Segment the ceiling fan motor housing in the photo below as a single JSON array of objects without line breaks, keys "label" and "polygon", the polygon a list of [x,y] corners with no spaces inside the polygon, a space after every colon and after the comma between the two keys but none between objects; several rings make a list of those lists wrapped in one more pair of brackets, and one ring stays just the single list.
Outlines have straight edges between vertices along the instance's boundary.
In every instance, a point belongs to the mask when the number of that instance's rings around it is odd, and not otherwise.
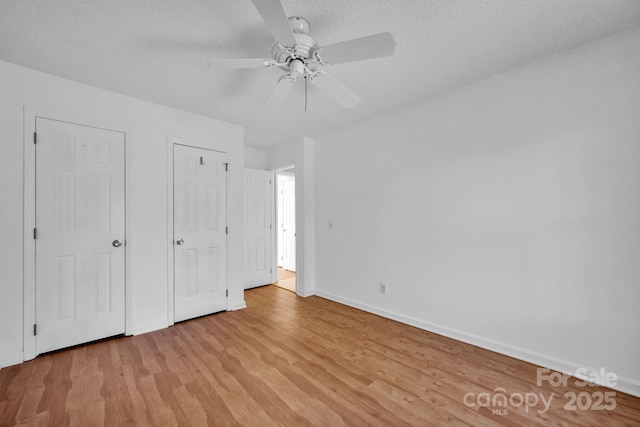
[{"label": "ceiling fan motor housing", "polygon": [[[306,63],[307,59],[311,58],[314,51],[320,47],[310,35],[309,37],[308,32],[310,27],[308,23],[304,18],[298,17],[290,17],[289,20],[290,25],[297,43],[296,47],[290,46],[284,47],[278,43],[275,43],[271,52],[272,58],[278,63],[288,63],[297,58]],[[285,66],[281,66],[282,69],[290,71],[289,64]],[[285,48],[295,48],[294,54],[293,54]]]}]

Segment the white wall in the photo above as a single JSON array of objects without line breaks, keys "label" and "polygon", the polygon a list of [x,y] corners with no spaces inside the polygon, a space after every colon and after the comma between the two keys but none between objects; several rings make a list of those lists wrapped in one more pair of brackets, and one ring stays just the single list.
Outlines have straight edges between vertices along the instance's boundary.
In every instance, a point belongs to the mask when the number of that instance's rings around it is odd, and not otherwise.
[{"label": "white wall", "polygon": [[313,295],[315,288],[315,208],[314,139],[305,137],[298,140],[281,144],[267,151],[267,169],[274,170],[281,167],[295,164],[296,184],[296,280],[297,293],[302,296],[308,296]]},{"label": "white wall", "polygon": [[0,61],[0,171],[1,193],[0,234],[6,244],[0,245],[0,325],[0,366],[22,361],[23,337],[23,283],[22,229],[23,219],[23,107],[67,115],[89,120],[106,122],[131,129],[127,137],[127,158],[131,174],[127,177],[132,203],[130,207],[132,229],[128,231],[128,250],[133,252],[131,270],[132,309],[131,332],[140,333],[167,326],[167,295],[169,283],[167,275],[167,252],[171,249],[167,237],[167,137],[171,136],[184,140],[202,140],[213,141],[218,150],[227,152],[230,165],[229,176],[229,223],[230,229],[229,252],[229,274],[230,308],[243,307],[243,173],[244,163],[243,130],[237,126],[73,82]]},{"label": "white wall", "polygon": [[267,151],[250,147],[245,147],[244,151],[245,167],[252,169],[267,170]]},{"label": "white wall", "polygon": [[[553,368],[574,372],[577,367],[606,369],[623,377],[617,387],[640,395],[640,30],[622,35],[526,67],[315,140],[317,294]],[[387,284],[388,293],[385,297],[378,292],[380,281]]]}]

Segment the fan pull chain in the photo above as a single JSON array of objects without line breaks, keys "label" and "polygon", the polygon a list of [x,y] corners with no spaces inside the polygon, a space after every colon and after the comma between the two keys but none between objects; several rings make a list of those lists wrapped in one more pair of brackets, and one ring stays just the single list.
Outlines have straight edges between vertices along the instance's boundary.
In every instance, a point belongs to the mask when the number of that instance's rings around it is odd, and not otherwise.
[{"label": "fan pull chain", "polygon": [[307,97],[308,79],[309,78],[305,77],[305,112],[307,112],[307,102],[308,98]]}]

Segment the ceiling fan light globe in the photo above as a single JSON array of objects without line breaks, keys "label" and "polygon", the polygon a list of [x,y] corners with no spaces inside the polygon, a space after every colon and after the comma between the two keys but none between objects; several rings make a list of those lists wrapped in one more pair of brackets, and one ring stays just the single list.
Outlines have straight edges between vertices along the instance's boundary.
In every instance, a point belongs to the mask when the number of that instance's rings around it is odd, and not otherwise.
[{"label": "ceiling fan light globe", "polygon": [[302,60],[298,59],[295,59],[290,62],[289,67],[289,72],[290,76],[297,78],[303,76],[305,71],[305,64]]}]

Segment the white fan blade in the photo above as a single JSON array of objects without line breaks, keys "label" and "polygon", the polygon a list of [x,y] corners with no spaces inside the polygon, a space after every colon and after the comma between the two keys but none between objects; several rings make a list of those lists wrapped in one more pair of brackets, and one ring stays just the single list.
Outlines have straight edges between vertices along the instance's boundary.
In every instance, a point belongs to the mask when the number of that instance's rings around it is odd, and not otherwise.
[{"label": "white fan blade", "polygon": [[361,100],[361,98],[340,82],[330,75],[324,72],[317,72],[313,78],[309,77],[309,81],[323,91],[330,97],[346,108],[351,108],[358,104]]},{"label": "white fan blade", "polygon": [[269,66],[269,60],[265,59],[215,59],[213,60],[209,60],[208,63],[210,69],[255,69],[264,68]]},{"label": "white fan blade", "polygon": [[296,78],[288,75],[282,77],[276,85],[265,106],[265,110],[270,111],[274,111],[280,109],[284,103],[292,89],[296,81]]},{"label": "white fan blade", "polygon": [[274,39],[282,45],[286,47],[292,47],[296,46],[297,42],[289,24],[288,19],[280,0],[252,0],[254,5],[258,11]]},{"label": "white fan blade", "polygon": [[322,61],[329,64],[336,64],[348,62],[388,56],[394,55],[395,47],[395,41],[391,33],[385,32],[328,45],[321,48],[318,53]]}]

